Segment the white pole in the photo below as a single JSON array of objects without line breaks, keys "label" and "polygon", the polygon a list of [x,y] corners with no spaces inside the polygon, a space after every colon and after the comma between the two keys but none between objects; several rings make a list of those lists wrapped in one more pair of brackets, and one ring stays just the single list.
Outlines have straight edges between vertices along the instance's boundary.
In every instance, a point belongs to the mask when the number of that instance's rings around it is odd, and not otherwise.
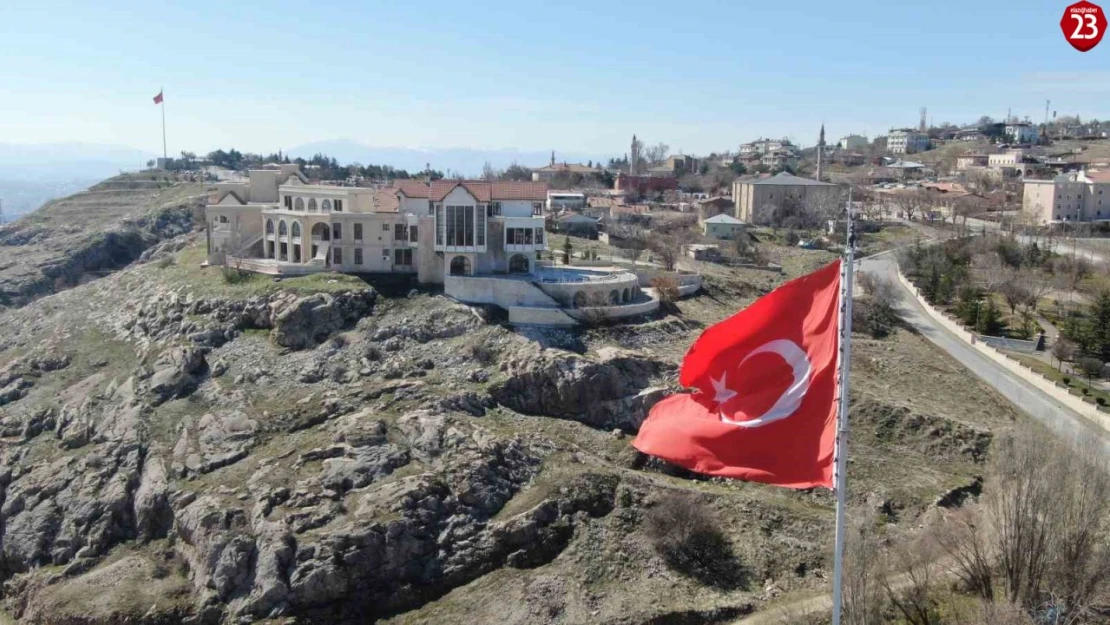
[{"label": "white pole", "polygon": [[846,472],[849,394],[849,378],[851,346],[852,297],[854,273],[854,236],[851,191],[849,187],[845,251],[842,263],[839,330],[838,376],[838,403],[834,482],[837,496],[833,588],[833,625],[840,625],[841,619],[843,595],[842,581],[843,573],[843,557],[846,529]]},{"label": "white pole", "polygon": [[163,137],[164,166],[168,167],[168,154],[166,146],[166,138],[165,117],[164,88],[160,88],[160,95],[162,96],[162,100],[159,104],[161,109]]}]

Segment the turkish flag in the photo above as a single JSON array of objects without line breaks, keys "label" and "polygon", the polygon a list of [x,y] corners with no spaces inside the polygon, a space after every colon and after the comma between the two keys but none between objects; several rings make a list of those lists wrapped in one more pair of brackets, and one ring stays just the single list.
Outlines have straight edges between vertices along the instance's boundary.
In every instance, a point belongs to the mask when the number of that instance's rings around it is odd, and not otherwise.
[{"label": "turkish flag", "polygon": [[154,95],[153,101],[156,105],[162,103],[163,99],[163,93],[161,90],[155,97]]},{"label": "turkish flag", "polygon": [[699,473],[766,483],[794,488],[831,487],[836,429],[838,328],[841,261],[785,284],[733,316],[705,330],[684,357],[679,383],[698,392],[673,396],[655,404],[633,444],[639,450]]}]

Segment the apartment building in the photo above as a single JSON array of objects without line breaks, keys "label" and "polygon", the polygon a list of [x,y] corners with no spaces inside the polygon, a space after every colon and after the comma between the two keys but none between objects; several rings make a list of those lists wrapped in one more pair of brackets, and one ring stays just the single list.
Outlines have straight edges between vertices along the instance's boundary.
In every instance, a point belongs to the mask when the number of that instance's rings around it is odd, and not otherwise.
[{"label": "apartment building", "polygon": [[927,135],[912,129],[892,129],[887,138],[887,147],[888,151],[894,154],[909,154],[927,150],[929,147],[929,139]]},{"label": "apartment building", "polygon": [[1027,219],[1035,225],[1072,222],[1093,222],[1110,220],[1110,170],[1104,171],[1089,170],[1064,174],[1045,180],[1025,179],[1024,184],[1023,211]]}]

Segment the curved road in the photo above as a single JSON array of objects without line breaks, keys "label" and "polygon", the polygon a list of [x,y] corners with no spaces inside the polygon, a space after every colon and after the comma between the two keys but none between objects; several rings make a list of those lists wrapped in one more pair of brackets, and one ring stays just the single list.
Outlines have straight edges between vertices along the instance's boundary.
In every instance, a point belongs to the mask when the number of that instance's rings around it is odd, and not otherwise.
[{"label": "curved road", "polygon": [[1106,432],[1069,408],[1061,404],[1039,389],[1031,386],[982,354],[965,341],[944,328],[929,316],[913,294],[898,279],[896,262],[889,252],[860,260],[859,270],[888,279],[894,287],[899,299],[898,307],[903,319],[928,339],[957,360],[978,377],[995,389],[1017,407],[1045,425],[1062,438],[1071,441],[1099,441],[1104,452],[1110,455],[1110,438]]}]

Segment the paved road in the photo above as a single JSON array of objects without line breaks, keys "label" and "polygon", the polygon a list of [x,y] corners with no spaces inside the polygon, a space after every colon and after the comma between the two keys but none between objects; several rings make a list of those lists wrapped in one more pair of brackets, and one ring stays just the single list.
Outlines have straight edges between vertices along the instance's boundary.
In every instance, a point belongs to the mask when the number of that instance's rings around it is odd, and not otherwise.
[{"label": "paved road", "polygon": [[905,288],[897,278],[897,263],[890,254],[883,254],[860,261],[860,270],[887,278],[893,284],[900,299],[899,308],[904,319],[924,336],[957,360],[1016,406],[1051,429],[1065,440],[1098,440],[1106,453],[1110,456],[1110,435],[1069,408],[1057,402],[1043,391],[1031,386],[979,352],[965,341],[944,328],[929,316],[911,292]]}]

